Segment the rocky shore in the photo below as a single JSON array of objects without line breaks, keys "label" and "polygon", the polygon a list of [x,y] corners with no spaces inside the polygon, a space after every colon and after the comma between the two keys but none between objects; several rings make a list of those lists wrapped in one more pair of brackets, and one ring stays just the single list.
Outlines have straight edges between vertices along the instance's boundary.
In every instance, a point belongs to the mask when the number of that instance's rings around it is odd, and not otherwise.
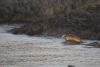
[{"label": "rocky shore", "polygon": [[18,23],[16,24],[20,23],[25,24],[19,28],[16,28],[9,31],[15,34],[19,34],[36,35],[42,35],[55,36],[60,37],[62,34],[67,33],[75,34],[76,35],[83,39],[100,40],[100,1],[98,0],[70,0],[72,1],[66,0],[47,0],[44,1],[40,0],[29,0],[31,1],[24,0],[20,1],[16,0],[12,1],[13,0],[7,1],[9,0],[1,0],[0,3],[0,23],[7,23],[9,24]]}]

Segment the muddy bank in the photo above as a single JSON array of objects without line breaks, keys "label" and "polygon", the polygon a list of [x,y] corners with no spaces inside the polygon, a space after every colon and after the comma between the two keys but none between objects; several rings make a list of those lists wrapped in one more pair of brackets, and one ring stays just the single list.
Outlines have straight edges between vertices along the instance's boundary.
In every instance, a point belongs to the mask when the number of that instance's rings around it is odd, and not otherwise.
[{"label": "muddy bank", "polygon": [[70,33],[80,37],[80,38],[85,39],[92,39],[99,40],[100,38],[100,22],[99,24],[100,18],[100,1],[98,0],[65,0],[44,0],[46,1],[38,0],[29,0],[31,1],[24,0],[20,1],[16,0],[12,1],[14,0],[7,1],[9,0],[1,0],[0,3],[0,23],[10,23],[8,24],[17,23],[21,23],[25,24],[25,25],[19,28],[13,29],[9,31],[15,34],[20,34],[37,35],[41,35],[56,36],[60,36],[64,33]]},{"label": "muddy bank", "polygon": [[[53,17],[61,13],[67,13],[67,14],[71,11],[75,9],[76,9],[77,5],[81,4],[82,3],[87,2],[89,1],[93,2],[96,0],[91,1],[92,0],[82,0],[84,1],[78,0],[71,0],[73,1],[67,0],[43,0],[45,1],[41,0],[27,0],[29,1],[25,0],[20,0],[22,1],[18,0],[8,0],[10,1],[6,0],[0,0],[0,21],[8,21],[13,23],[14,21],[24,21],[22,22],[29,21],[38,21],[42,19],[46,19],[52,17]],[[16,22],[18,23],[20,22]]]},{"label": "muddy bank", "polygon": [[[62,34],[66,33],[70,33],[80,37],[80,38],[85,39],[90,39],[99,40],[100,38],[100,25],[99,20],[100,22],[99,16],[100,18],[100,13],[94,11],[93,13],[92,13],[88,11],[88,13],[83,13],[73,12],[69,14],[69,18],[68,16],[65,15],[67,14],[62,14],[58,15],[54,18],[47,19],[36,22],[29,23],[29,24],[27,23],[23,26],[19,28],[15,29],[12,29],[11,32],[17,34],[30,34],[32,33],[33,35],[37,35],[39,34],[34,34],[39,32],[40,34],[38,35],[43,35],[54,36],[60,37]],[[100,7],[96,8],[98,7],[95,7],[94,6],[94,10],[99,9],[100,9]],[[91,9],[93,8],[93,7],[90,7],[92,8],[88,8]],[[67,19],[68,17],[69,19],[69,20]],[[36,29],[37,31],[34,30]]]},{"label": "muddy bank", "polygon": [[[63,14],[67,16],[69,18],[65,18],[69,21],[72,21],[69,19],[71,19],[69,14],[73,12],[74,12],[78,13],[76,12],[82,13],[82,12],[86,13],[91,14],[86,11],[88,8],[88,11],[92,12],[91,13],[94,12],[100,14],[99,11],[100,13],[100,7],[99,9],[100,1],[98,0],[70,0],[72,1],[68,0],[43,0],[45,1],[41,0],[28,0],[30,1],[24,0],[20,0],[22,1],[16,0],[0,0],[0,23],[22,23],[22,22],[26,23],[35,22],[45,19],[54,18],[58,16],[58,15],[62,15]],[[73,17],[73,19],[80,19],[80,20],[83,18],[79,18]],[[95,17],[97,18],[92,18],[95,20],[99,17]],[[81,17],[79,16],[78,14],[77,16]],[[95,16],[95,15],[96,14],[92,15]],[[93,8],[90,8],[91,7]],[[97,9],[94,9],[95,8]]]}]

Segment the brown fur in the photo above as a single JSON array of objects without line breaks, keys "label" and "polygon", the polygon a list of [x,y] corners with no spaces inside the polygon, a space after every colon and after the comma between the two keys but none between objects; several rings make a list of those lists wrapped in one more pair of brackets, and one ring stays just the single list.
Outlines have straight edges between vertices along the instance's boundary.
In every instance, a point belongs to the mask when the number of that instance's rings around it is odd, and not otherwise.
[{"label": "brown fur", "polygon": [[78,43],[82,43],[84,41],[82,40],[78,37],[74,35],[70,34],[65,34],[61,36],[67,41],[74,41]]}]

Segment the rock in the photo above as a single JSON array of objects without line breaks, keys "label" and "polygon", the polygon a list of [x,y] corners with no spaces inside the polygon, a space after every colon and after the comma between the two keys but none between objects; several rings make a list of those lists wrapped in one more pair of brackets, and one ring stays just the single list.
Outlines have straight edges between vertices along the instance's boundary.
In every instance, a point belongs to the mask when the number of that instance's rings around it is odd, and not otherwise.
[{"label": "rock", "polygon": [[87,44],[88,46],[92,46],[98,48],[100,48],[100,43],[96,42],[91,43]]},{"label": "rock", "polygon": [[73,65],[68,65],[68,67],[76,67]]},{"label": "rock", "polygon": [[8,31],[11,32],[14,34],[20,34],[26,32],[20,28],[15,28]]},{"label": "rock", "polygon": [[42,26],[40,24],[36,23],[34,23],[27,25],[27,24],[19,28],[15,28],[8,31],[11,32],[14,34],[22,34],[33,35],[37,35],[42,34],[43,30]]}]

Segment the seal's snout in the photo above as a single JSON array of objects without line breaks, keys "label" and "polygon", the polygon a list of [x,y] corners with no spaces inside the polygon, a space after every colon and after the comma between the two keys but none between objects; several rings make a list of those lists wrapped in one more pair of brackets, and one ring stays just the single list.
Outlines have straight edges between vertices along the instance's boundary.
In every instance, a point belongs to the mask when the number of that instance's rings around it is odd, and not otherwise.
[{"label": "seal's snout", "polygon": [[62,38],[65,38],[66,36],[67,35],[62,35]]}]

